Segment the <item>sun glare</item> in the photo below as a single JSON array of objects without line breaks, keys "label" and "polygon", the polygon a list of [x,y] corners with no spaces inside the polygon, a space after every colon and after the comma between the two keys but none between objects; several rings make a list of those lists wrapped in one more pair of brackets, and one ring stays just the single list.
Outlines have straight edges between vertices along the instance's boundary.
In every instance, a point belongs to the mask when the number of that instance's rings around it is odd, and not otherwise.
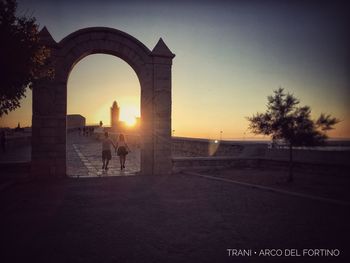
[{"label": "sun glare", "polygon": [[136,118],[135,117],[128,119],[124,120],[126,124],[126,125],[130,126],[134,126],[136,123]]},{"label": "sun glare", "polygon": [[137,107],[133,105],[127,105],[123,106],[125,107],[121,106],[120,118],[122,122],[123,120],[128,126],[132,126],[136,124],[136,116],[139,116],[139,111]]}]

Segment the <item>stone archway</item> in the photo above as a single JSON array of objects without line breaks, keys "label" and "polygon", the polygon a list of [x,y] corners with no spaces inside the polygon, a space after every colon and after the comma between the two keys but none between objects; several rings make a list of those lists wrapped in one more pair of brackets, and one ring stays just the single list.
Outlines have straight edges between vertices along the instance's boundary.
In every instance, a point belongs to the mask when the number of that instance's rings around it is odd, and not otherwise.
[{"label": "stone archway", "polygon": [[74,65],[88,55],[98,53],[114,55],[122,59],[130,65],[137,74],[141,88],[141,174],[148,175],[162,175],[171,173],[172,166],[171,159],[171,66],[174,55],[165,44],[161,38],[152,51],[135,38],[121,31],[115,29],[102,27],[85,28],[72,33],[57,43],[44,26],[40,33],[40,38],[43,44],[51,50],[51,60],[50,65],[54,70],[55,74],[53,79],[44,79],[39,81],[33,89],[32,143],[32,158],[31,169],[33,175],[55,177],[66,176],[66,125],[67,103],[67,82],[69,74]]}]

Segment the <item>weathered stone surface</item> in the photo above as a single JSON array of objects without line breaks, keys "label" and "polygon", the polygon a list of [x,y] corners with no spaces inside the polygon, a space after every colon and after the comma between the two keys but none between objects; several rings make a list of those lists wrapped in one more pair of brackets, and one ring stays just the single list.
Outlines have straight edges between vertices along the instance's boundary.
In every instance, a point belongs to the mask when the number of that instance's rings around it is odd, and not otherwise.
[{"label": "weathered stone surface", "polygon": [[42,43],[50,43],[52,50],[51,64],[55,70],[55,76],[53,80],[40,82],[33,88],[33,120],[32,149],[32,173],[41,176],[62,176],[66,174],[66,120],[67,98],[67,82],[69,74],[75,64],[88,55],[98,53],[110,54],[119,57],[129,64],[135,71],[139,79],[141,87],[141,126],[142,130],[141,157],[141,174],[169,174],[172,168],[170,143],[171,137],[171,66],[174,55],[160,38],[152,52],[143,44],[135,38],[121,31],[115,29],[102,27],[93,27],[79,30],[67,36],[58,43],[54,41],[46,28],[42,30]]},{"label": "weathered stone surface", "polygon": [[154,174],[166,174],[172,169],[171,156],[171,148],[170,144],[171,140],[171,60],[173,57],[172,53],[167,51],[167,47],[164,47],[162,41],[160,41],[152,52],[154,65],[154,82],[153,105],[154,109],[153,113],[154,121],[154,132],[155,136],[154,145],[154,162],[158,164],[154,169]]}]

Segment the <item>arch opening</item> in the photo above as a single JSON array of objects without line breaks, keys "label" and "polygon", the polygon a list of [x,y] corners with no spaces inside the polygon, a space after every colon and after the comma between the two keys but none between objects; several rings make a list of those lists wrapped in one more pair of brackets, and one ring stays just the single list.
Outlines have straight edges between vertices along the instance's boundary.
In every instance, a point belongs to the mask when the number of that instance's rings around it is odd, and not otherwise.
[{"label": "arch opening", "polygon": [[[141,118],[140,111],[140,84],[136,74],[132,68],[122,60],[114,56],[103,54],[94,54],[85,57],[75,64],[69,75],[67,83],[67,157],[67,175],[71,177],[94,176],[113,176],[136,175],[140,170],[140,138],[139,131]],[[111,147],[111,159],[108,163],[108,169],[102,169],[102,141],[104,137],[104,132],[108,132],[110,138],[116,146],[119,134],[125,135],[127,143],[131,151],[126,157],[125,168],[120,166],[120,161],[113,147]],[[111,110],[115,100],[116,106]]]}]

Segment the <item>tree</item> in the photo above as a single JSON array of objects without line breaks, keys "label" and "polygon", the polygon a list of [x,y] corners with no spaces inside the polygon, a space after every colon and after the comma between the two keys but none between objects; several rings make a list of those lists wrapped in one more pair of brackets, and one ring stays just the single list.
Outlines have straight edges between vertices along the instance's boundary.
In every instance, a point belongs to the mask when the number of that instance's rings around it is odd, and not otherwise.
[{"label": "tree", "polygon": [[15,0],[0,0],[0,37],[1,41],[0,58],[0,117],[21,106],[19,101],[25,96],[25,92],[27,87],[31,88],[36,80],[42,77],[49,75],[49,71],[45,71],[48,62],[49,50],[39,44],[39,35],[38,26],[34,17],[16,16],[17,4]]},{"label": "tree", "polygon": [[273,96],[268,96],[268,101],[266,113],[257,113],[251,117],[247,117],[249,123],[249,129],[255,134],[261,134],[271,136],[273,141],[282,140],[289,146],[289,172],[288,181],[293,181],[293,146],[311,146],[320,145],[324,143],[327,136],[326,131],[333,129],[333,126],[339,122],[339,120],[331,116],[322,113],[316,121],[311,119],[311,110],[309,106],[297,107],[300,101],[291,94],[287,93],[284,93],[284,89],[280,88],[275,90]]}]

